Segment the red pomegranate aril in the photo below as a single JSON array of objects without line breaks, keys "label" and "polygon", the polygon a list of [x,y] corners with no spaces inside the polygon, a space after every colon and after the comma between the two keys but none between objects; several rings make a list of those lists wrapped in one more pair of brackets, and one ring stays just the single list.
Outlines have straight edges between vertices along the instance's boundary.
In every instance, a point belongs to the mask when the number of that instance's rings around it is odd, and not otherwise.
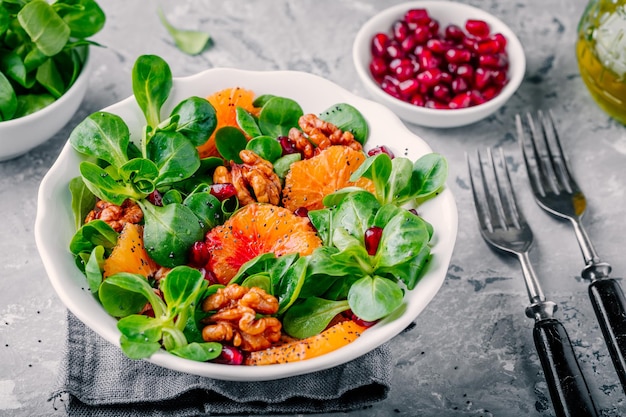
[{"label": "red pomegranate aril", "polygon": [[473,105],[478,105],[482,104],[486,102],[485,98],[482,96],[481,92],[475,89],[470,91],[469,92],[472,106]]},{"label": "red pomegranate aril", "polygon": [[425,9],[410,9],[405,13],[404,20],[411,23],[427,24],[431,19],[427,10]]},{"label": "red pomegranate aril", "polygon": [[410,99],[409,103],[410,102],[413,105],[417,106],[424,107],[425,101],[424,97],[420,94],[414,94]]},{"label": "red pomegranate aril", "polygon": [[476,42],[473,46],[474,51],[479,54],[495,54],[500,52],[500,45],[495,39],[491,38],[489,39]]},{"label": "red pomegranate aril", "polygon": [[440,65],[441,60],[432,54],[431,50],[425,49],[418,55],[418,62],[422,70],[436,68]]},{"label": "red pomegranate aril", "polygon": [[452,81],[451,86],[451,88],[454,93],[457,94],[463,93],[468,90],[469,87],[466,81],[466,80],[461,77],[457,77]]},{"label": "red pomegranate aril", "polygon": [[296,216],[308,218],[308,214],[309,210],[305,207],[298,207],[294,212],[294,213]]},{"label": "red pomegranate aril", "polygon": [[406,39],[409,35],[409,30],[407,24],[400,20],[393,22],[392,28],[392,32],[394,39],[395,39],[399,42],[401,42]]},{"label": "red pomegranate aril", "polygon": [[404,39],[401,43],[401,48],[407,53],[413,51],[417,44],[415,37],[411,36]]},{"label": "red pomegranate aril", "polygon": [[471,60],[471,52],[464,48],[452,48],[445,52],[445,57],[448,62],[457,64],[466,63]]},{"label": "red pomegranate aril", "polygon": [[449,24],[445,29],[444,33],[444,37],[449,40],[458,41],[456,42],[461,41],[465,38],[465,34],[463,30],[460,26],[453,24]]},{"label": "red pomegranate aril", "polygon": [[223,201],[229,198],[237,195],[237,190],[232,183],[220,183],[211,185],[210,189],[210,193],[218,199],[218,200]]},{"label": "red pomegranate aril", "polygon": [[465,80],[469,83],[473,82],[474,72],[474,67],[469,64],[462,64],[457,67],[456,75],[457,75]]},{"label": "red pomegranate aril", "polygon": [[478,60],[478,65],[484,67],[495,69],[501,69],[506,67],[508,63],[502,54],[487,54],[483,55],[479,55]]},{"label": "red pomegranate aril", "polygon": [[388,75],[386,75],[380,85],[383,90],[387,93],[397,98],[401,98],[397,87],[399,83],[397,80],[392,77]]},{"label": "red pomegranate aril", "polygon": [[425,44],[431,36],[430,29],[426,26],[418,26],[415,30],[413,34],[413,38],[414,38],[416,44]]},{"label": "red pomegranate aril", "polygon": [[488,87],[482,91],[482,94],[483,98],[487,101],[492,99],[499,94],[500,90],[498,87],[494,86],[490,86]]},{"label": "red pomegranate aril", "polygon": [[411,78],[403,81],[397,87],[400,94],[405,97],[409,98],[419,90],[419,83],[415,78]]},{"label": "red pomegranate aril", "polygon": [[390,59],[400,58],[404,57],[405,53],[400,44],[396,41],[390,41],[386,48],[386,56]]},{"label": "red pomegranate aril", "polygon": [[389,38],[387,34],[382,33],[378,33],[372,38],[371,45],[371,51],[372,55],[377,57],[381,57],[385,56],[387,48],[389,42]]},{"label": "red pomegranate aril", "polygon": [[434,36],[438,35],[439,30],[440,26],[439,21],[431,18],[431,19],[428,23],[428,27],[432,35]]},{"label": "red pomegranate aril", "polygon": [[375,255],[378,249],[381,238],[383,231],[381,227],[376,226],[372,226],[365,231],[364,238],[365,247],[369,255]]},{"label": "red pomegranate aril", "polygon": [[473,85],[479,90],[483,90],[489,83],[491,79],[491,71],[481,67],[478,67],[475,71],[474,76],[474,80]]},{"label": "red pomegranate aril", "polygon": [[466,108],[470,106],[471,102],[471,96],[469,92],[465,92],[457,95],[451,99],[448,105],[450,109],[457,109]]},{"label": "red pomegranate aril", "polygon": [[439,80],[441,84],[450,85],[452,82],[454,77],[448,72],[444,71],[442,71],[440,75]]},{"label": "red pomegranate aril", "polygon": [[416,216],[419,216],[419,214],[416,208],[412,208],[408,210],[408,211]]},{"label": "red pomegranate aril", "polygon": [[214,361],[214,362],[222,364],[231,365],[241,365],[244,361],[244,357],[242,352],[238,348],[228,345],[223,345],[222,350],[220,354]]},{"label": "red pomegranate aril", "polygon": [[414,76],[415,72],[414,71],[414,67],[410,60],[402,60],[407,62],[402,62],[394,69],[393,74],[399,82],[405,81]]},{"label": "red pomegranate aril", "polygon": [[493,70],[491,73],[492,83],[496,86],[501,88],[505,85],[507,81],[507,77],[505,71]]},{"label": "red pomegranate aril", "polygon": [[149,202],[156,206],[161,206],[163,205],[162,198],[162,194],[156,189],[148,195],[147,198]]},{"label": "red pomegranate aril", "polygon": [[490,27],[486,22],[482,20],[472,19],[468,19],[465,24],[465,28],[467,32],[474,36],[483,38],[488,36],[490,33]]},{"label": "red pomegranate aril", "polygon": [[277,139],[282,149],[282,155],[293,154],[297,153],[299,152],[295,145],[295,143],[287,136],[279,136]]},{"label": "red pomegranate aril", "polygon": [[497,43],[499,47],[498,52],[500,53],[504,53],[506,49],[507,41],[505,36],[500,33],[495,33],[492,37]]},{"label": "red pomegranate aril", "polygon": [[424,85],[428,87],[431,87],[438,83],[441,72],[438,68],[431,68],[433,69],[428,69],[417,74],[416,78],[419,83]]},{"label": "red pomegranate aril", "polygon": [[447,50],[451,48],[451,44],[448,43],[440,39],[434,38],[427,40],[426,46],[429,50],[436,54],[443,55]]},{"label": "red pomegranate aril", "polygon": [[395,157],[393,153],[388,147],[384,145],[380,145],[375,147],[367,151],[368,156],[374,156],[381,153],[385,153],[386,154],[392,159]]},{"label": "red pomegranate aril", "polygon": [[388,69],[386,61],[380,57],[373,57],[371,61],[369,66],[370,72],[374,78],[378,79],[383,77],[386,73]]},{"label": "red pomegranate aril", "polygon": [[204,267],[208,262],[210,257],[210,253],[206,244],[204,241],[196,241],[192,246],[190,250],[189,257],[189,265],[196,267]]},{"label": "red pomegranate aril", "polygon": [[449,107],[447,104],[439,102],[435,100],[427,100],[424,105],[424,107],[433,109],[437,109],[441,110],[445,109],[449,109]]},{"label": "red pomegranate aril", "polygon": [[439,84],[434,86],[432,92],[432,96],[439,101],[444,102],[448,102],[450,99],[450,88],[445,85],[441,84]]}]

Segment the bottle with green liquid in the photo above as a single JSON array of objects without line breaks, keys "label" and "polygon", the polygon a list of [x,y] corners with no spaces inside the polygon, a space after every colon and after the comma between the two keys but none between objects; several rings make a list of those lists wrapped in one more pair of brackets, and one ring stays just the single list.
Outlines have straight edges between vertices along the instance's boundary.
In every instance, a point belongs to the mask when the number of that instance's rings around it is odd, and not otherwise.
[{"label": "bottle with green liquid", "polygon": [[590,0],[580,20],[578,28],[578,39],[576,45],[576,52],[580,73],[583,80],[597,104],[607,113],[622,124],[626,124],[626,0]]}]

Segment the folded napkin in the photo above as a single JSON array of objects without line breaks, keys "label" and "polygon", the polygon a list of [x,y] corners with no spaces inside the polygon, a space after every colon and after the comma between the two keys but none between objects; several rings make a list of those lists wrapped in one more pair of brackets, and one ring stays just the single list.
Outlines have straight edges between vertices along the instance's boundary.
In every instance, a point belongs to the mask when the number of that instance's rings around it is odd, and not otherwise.
[{"label": "folded napkin", "polygon": [[316,413],[353,410],[362,408],[385,399],[390,388],[391,372],[391,356],[388,345],[384,345],[369,353],[348,363],[326,370],[305,375],[264,382],[237,382],[217,380],[169,370],[145,361],[128,359],[119,348],[109,343],[79,321],[72,313],[68,312],[67,340],[57,388],[50,397],[51,401],[62,400],[66,407],[68,415],[73,417],[90,416],[140,417],[149,416],[171,417],[246,414],[277,414]]}]

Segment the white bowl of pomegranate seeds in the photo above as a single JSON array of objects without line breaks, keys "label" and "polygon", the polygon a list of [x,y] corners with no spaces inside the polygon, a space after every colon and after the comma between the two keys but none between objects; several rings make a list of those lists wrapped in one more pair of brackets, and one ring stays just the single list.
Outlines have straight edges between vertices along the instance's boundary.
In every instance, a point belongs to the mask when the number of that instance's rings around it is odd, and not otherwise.
[{"label": "white bowl of pomegranate seeds", "polygon": [[519,39],[503,22],[487,12],[465,4],[443,1],[416,1],[397,5],[382,11],[367,21],[356,36],[353,47],[353,60],[359,75],[374,98],[394,111],[399,117],[408,122],[430,127],[456,127],[474,123],[492,114],[513,95],[523,80],[525,69],[525,55]]}]

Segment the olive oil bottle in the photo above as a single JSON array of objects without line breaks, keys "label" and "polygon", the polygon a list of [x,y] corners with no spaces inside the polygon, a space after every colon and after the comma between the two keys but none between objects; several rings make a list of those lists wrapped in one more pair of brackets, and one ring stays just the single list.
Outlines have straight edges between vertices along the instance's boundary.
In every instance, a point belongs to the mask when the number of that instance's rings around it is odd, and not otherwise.
[{"label": "olive oil bottle", "polygon": [[626,124],[626,0],[590,0],[580,20],[578,28],[578,39],[576,45],[576,53],[581,76],[593,98],[604,111],[622,124]]}]

